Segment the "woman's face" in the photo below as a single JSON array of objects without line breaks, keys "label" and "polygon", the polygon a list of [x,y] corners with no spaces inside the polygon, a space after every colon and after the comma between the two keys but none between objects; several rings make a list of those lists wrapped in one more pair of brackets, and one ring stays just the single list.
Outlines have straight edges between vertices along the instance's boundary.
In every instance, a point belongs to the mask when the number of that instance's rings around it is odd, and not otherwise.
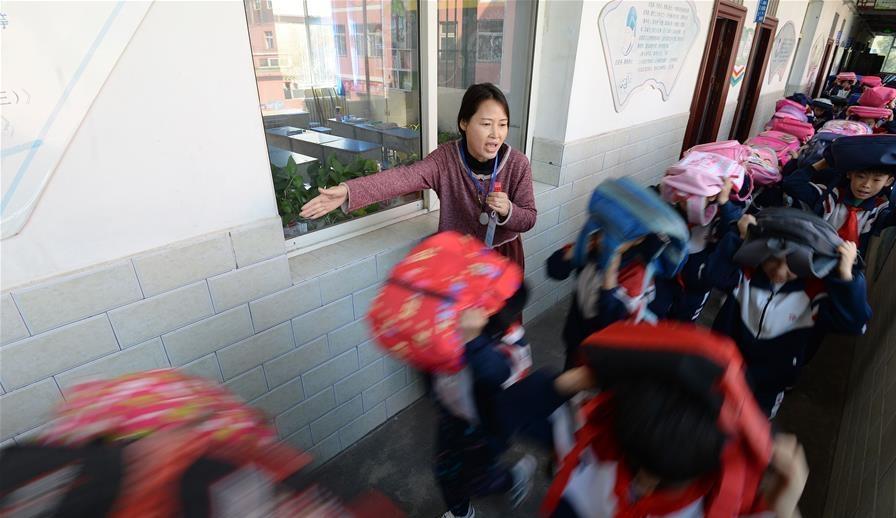
[{"label": "woman's face", "polygon": [[471,155],[478,161],[486,161],[496,157],[499,149],[504,142],[508,133],[509,119],[507,114],[500,103],[492,99],[487,99],[481,103],[476,111],[469,121],[461,121],[460,126],[466,136],[466,144]]}]

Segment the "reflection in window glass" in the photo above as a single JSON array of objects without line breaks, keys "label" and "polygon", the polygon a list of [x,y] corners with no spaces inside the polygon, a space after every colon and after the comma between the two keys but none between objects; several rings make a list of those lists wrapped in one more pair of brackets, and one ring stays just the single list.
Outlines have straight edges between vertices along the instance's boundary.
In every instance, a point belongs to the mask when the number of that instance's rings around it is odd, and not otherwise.
[{"label": "reflection in window glass", "polygon": [[896,46],[891,48],[888,56],[883,65],[881,71],[887,73],[896,73]]},{"label": "reflection in window glass", "polygon": [[479,20],[478,24],[477,43],[477,60],[481,62],[500,62],[502,56],[503,34],[503,20]]},{"label": "reflection in window glass", "polygon": [[394,0],[376,3],[365,0],[275,0],[262,3],[255,0],[244,0],[260,104],[278,204],[286,237],[290,238],[378,211],[419,200],[421,196],[417,193],[386,202],[346,215],[337,210],[321,220],[304,222],[298,215],[301,205],[317,195],[317,189],[395,166],[415,162],[421,156],[418,5],[416,0]]},{"label": "reflection in window glass", "polygon": [[894,42],[894,36],[878,35],[873,38],[869,51],[871,54],[875,54],[887,57]]},{"label": "reflection in window glass", "polygon": [[438,19],[439,23],[438,54],[438,127],[440,143],[459,137],[456,126],[456,117],[464,91],[472,84],[490,82],[499,86],[508,98],[511,112],[511,121],[507,144],[522,150],[525,137],[524,133],[531,67],[536,2],[532,0],[505,1],[501,0],[443,0],[439,2]]}]

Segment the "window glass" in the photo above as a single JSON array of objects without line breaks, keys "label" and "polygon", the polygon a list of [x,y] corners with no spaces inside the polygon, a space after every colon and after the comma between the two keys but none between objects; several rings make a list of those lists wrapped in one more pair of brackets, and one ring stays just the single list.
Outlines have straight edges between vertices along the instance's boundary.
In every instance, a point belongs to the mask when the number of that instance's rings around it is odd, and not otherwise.
[{"label": "window glass", "polygon": [[340,182],[418,160],[421,155],[418,4],[411,0],[394,0],[376,3],[365,0],[275,0],[262,4],[255,0],[244,0],[260,103],[278,206],[288,239],[387,209],[418,202],[422,195],[416,193],[374,205],[347,215],[338,210],[319,220],[306,222],[298,216],[301,206],[316,195],[319,188],[336,185]]},{"label": "window glass", "polygon": [[507,1],[501,0],[443,0],[439,3],[438,18],[439,23],[438,54],[438,119],[439,143],[459,137],[456,125],[456,117],[465,89],[473,84],[487,82],[496,84],[507,97],[512,112],[507,144],[521,150],[524,145],[533,47],[536,4],[534,0]]},{"label": "window glass", "polygon": [[873,38],[869,51],[871,54],[875,54],[887,57],[894,42],[894,36],[886,35],[878,35]]},{"label": "window glass", "polygon": [[888,56],[885,61],[882,67],[881,71],[885,73],[896,73],[896,46],[893,46],[890,51]]}]

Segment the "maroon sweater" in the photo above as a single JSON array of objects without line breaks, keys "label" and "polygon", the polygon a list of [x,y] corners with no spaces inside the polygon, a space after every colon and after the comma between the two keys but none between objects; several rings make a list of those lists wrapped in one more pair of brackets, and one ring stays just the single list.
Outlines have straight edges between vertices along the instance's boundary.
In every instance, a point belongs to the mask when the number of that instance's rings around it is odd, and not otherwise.
[{"label": "maroon sweater", "polygon": [[[462,161],[460,140],[444,143],[422,160],[408,166],[396,167],[373,175],[346,181],[349,192],[347,207],[349,213],[374,203],[391,199],[398,196],[426,189],[433,189],[439,197],[441,205],[439,231],[452,230],[484,240],[487,227],[478,223],[481,210],[478,199],[478,192]],[[495,247],[511,241],[534,226],[537,214],[533,191],[531,167],[526,156],[504,144],[502,148],[501,160],[498,166],[497,182],[501,182],[503,191],[507,193],[512,205],[510,216],[506,221],[500,221],[495,233],[494,243]]]}]

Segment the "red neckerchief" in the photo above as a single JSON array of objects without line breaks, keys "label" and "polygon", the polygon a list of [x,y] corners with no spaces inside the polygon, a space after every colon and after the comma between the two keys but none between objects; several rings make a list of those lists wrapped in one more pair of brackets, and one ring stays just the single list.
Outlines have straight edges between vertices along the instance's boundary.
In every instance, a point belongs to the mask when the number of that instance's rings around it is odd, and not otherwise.
[{"label": "red neckerchief", "polygon": [[858,221],[857,213],[863,209],[860,206],[844,205],[847,210],[846,219],[840,227],[838,231],[839,236],[846,241],[850,241],[857,244],[859,240]]}]

